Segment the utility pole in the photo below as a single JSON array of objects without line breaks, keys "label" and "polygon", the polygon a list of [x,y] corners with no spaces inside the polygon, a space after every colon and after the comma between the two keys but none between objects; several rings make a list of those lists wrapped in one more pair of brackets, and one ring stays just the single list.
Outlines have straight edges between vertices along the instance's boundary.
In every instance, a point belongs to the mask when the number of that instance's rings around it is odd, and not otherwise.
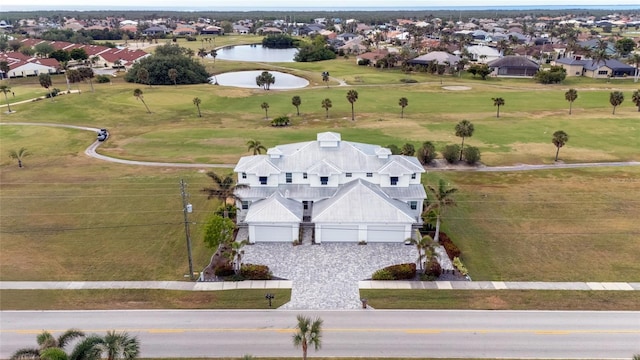
[{"label": "utility pole", "polygon": [[186,184],[182,178],[180,181],[180,186],[183,205],[184,221],[185,231],[187,246],[188,256],[189,272],[189,276],[190,280],[194,281],[193,263],[192,259],[191,244],[188,214],[192,212],[192,205],[187,201],[188,195],[186,192]]}]

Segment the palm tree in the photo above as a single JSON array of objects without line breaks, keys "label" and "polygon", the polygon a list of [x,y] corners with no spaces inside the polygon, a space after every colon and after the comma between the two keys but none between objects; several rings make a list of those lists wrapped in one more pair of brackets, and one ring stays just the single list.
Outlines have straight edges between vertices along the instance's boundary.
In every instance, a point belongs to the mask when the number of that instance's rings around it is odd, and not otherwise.
[{"label": "palm tree", "polygon": [[94,73],[92,68],[88,67],[82,67],[78,68],[78,72],[79,71],[82,78],[83,79],[89,79],[91,91],[94,92],[94,88],[92,82],[93,77],[94,79]]},{"label": "palm tree", "polygon": [[616,107],[622,104],[624,100],[624,94],[620,91],[614,91],[610,93],[610,100],[609,98],[610,103],[613,107],[612,115],[616,113],[615,112]]},{"label": "palm tree", "polygon": [[8,100],[8,93],[12,92],[11,91],[11,87],[3,84],[4,85],[0,85],[0,91],[4,94],[8,109],[8,113],[11,113],[12,111],[10,107],[10,104]]},{"label": "palm tree", "polygon": [[425,213],[427,216],[435,218],[436,226],[434,240],[437,244],[439,241],[439,235],[441,222],[441,218],[447,206],[456,206],[455,202],[450,196],[459,190],[456,188],[449,188],[443,179],[440,178],[437,189],[431,186],[427,186],[428,189],[432,198],[425,209]]},{"label": "palm tree", "polygon": [[243,247],[249,243],[248,240],[244,240],[240,241],[235,241],[231,243],[231,248],[228,254],[231,262],[233,263],[234,270],[236,274],[240,273],[242,263],[242,259],[245,253]]},{"label": "palm tree", "polygon": [[151,112],[146,103],[144,100],[143,91],[140,89],[138,88],[134,90],[133,95],[136,99],[142,101],[142,102],[146,108],[148,113],[150,114]]},{"label": "palm tree", "polygon": [[349,90],[346,97],[348,101],[349,101],[351,105],[352,115],[352,121],[356,120],[355,119],[354,110],[354,103],[357,101],[358,97],[358,92],[355,90]]},{"label": "palm tree", "polygon": [[193,97],[193,103],[197,108],[198,112],[198,116],[201,117],[202,117],[200,107],[201,102],[202,102],[200,98],[199,97],[195,97],[194,99]]},{"label": "palm tree", "polygon": [[293,343],[296,348],[302,347],[303,356],[303,360],[307,359],[308,346],[312,344],[317,351],[321,346],[321,331],[323,321],[319,317],[312,321],[312,319],[299,314],[297,317],[297,327],[296,332],[293,336]]},{"label": "palm tree", "polygon": [[267,150],[265,146],[261,144],[262,143],[258,140],[250,140],[247,142],[248,150],[249,151],[253,153],[253,155],[258,155]]},{"label": "palm tree", "polygon": [[206,49],[204,48],[200,48],[197,53],[199,57],[203,58],[208,55],[208,53]]},{"label": "palm tree", "polygon": [[638,107],[638,112],[640,112],[640,88],[639,90],[635,90],[632,95],[632,100],[634,104]]},{"label": "palm tree", "polygon": [[80,83],[83,79],[82,74],[79,70],[75,69],[71,69],[71,70],[66,71],[66,75],[69,82],[72,83],[77,83],[77,89],[79,94],[81,93],[79,85]]},{"label": "palm tree", "polygon": [[322,81],[326,83],[327,88],[329,87],[328,84],[330,77],[329,72],[325,71],[322,74]]},{"label": "palm tree", "polygon": [[297,112],[297,116],[301,115],[300,114],[299,111],[299,107],[301,104],[301,100],[300,96],[293,96],[292,99],[292,106],[293,104],[296,108]]},{"label": "palm tree", "polygon": [[639,53],[635,53],[629,56],[628,63],[634,65],[635,69],[634,82],[638,82],[640,78],[640,55]]},{"label": "palm tree", "polygon": [[178,73],[176,69],[172,68],[168,70],[168,75],[170,79],[174,82],[174,86],[177,86],[177,81]]},{"label": "palm tree", "polygon": [[332,107],[332,103],[330,99],[329,98],[325,98],[327,99],[322,100],[322,107],[325,109],[326,113],[326,117],[328,120],[329,110]]},{"label": "palm tree", "polygon": [[505,101],[503,98],[499,97],[497,98],[492,98],[493,102],[494,102],[494,106],[497,106],[497,116],[495,117],[499,118],[500,110],[500,106],[501,106],[505,105]]},{"label": "palm tree", "polygon": [[48,90],[51,101],[53,101],[53,96],[51,92],[50,87],[52,86],[52,82],[51,77],[48,73],[42,73],[38,75],[39,79],[39,82],[42,87]]},{"label": "palm tree", "polygon": [[19,151],[12,150],[8,153],[11,159],[17,159],[19,168],[23,168],[23,158],[24,158],[31,155],[31,153],[26,150],[27,149],[23,147],[18,150]]},{"label": "palm tree", "polygon": [[224,212],[224,218],[228,218],[228,209],[226,205],[229,199],[237,199],[235,194],[236,190],[245,189],[249,186],[245,184],[236,184],[234,178],[228,175],[222,177],[211,171],[206,174],[213,180],[214,186],[210,188],[203,188],[202,192],[208,192],[208,199],[216,198],[223,202]]},{"label": "palm tree", "polygon": [[461,147],[459,161],[462,161],[463,150],[464,148],[464,143],[465,137],[471,137],[473,134],[474,130],[474,126],[470,121],[466,120],[462,120],[462,121],[458,123],[455,127],[455,135],[462,138],[462,142]]},{"label": "palm tree", "polygon": [[405,97],[403,97],[399,99],[399,106],[401,106],[401,118],[403,118],[404,109],[407,105],[408,107],[408,99]]},{"label": "palm tree", "polygon": [[569,89],[565,94],[565,98],[570,104],[569,114],[571,115],[572,113],[572,105],[574,101],[578,98],[578,95],[577,90],[573,89]]},{"label": "palm tree", "polygon": [[8,63],[8,61],[2,60],[4,61],[0,61],[0,70],[2,73],[2,75],[0,77],[1,80],[4,76],[5,77],[8,79],[9,79],[9,75],[10,67]]},{"label": "palm tree", "polygon": [[269,104],[267,102],[263,102],[261,105],[261,107],[265,112],[265,120],[268,120],[268,114]]},{"label": "palm tree", "polygon": [[554,132],[552,140],[552,143],[556,146],[557,150],[556,152],[555,161],[558,161],[558,156],[560,148],[564,146],[565,145],[569,138],[568,134],[561,130]]},{"label": "palm tree", "polygon": [[110,360],[123,359],[127,360],[136,359],[140,353],[140,344],[138,338],[134,336],[130,336],[127,332],[116,332],[115,330],[111,330],[103,337],[99,343],[99,349],[107,355],[105,359]]},{"label": "palm tree", "polygon": [[36,339],[38,346],[37,348],[23,348],[18,350],[12,355],[11,360],[30,359],[41,359],[44,351],[48,349],[64,349],[66,345],[76,339],[85,337],[84,332],[76,329],[70,329],[61,334],[57,339],[49,331],[44,331],[37,335]]},{"label": "palm tree", "polygon": [[413,238],[410,239],[409,243],[416,246],[418,253],[418,257],[417,261],[419,265],[420,271],[423,272],[424,270],[424,263],[423,259],[427,259],[433,255],[433,248],[434,240],[428,235],[423,236],[419,236],[419,239]]},{"label": "palm tree", "polygon": [[213,58],[214,59],[214,63],[215,65],[215,61],[217,56],[217,50],[213,49],[215,50],[211,50],[210,54]]}]

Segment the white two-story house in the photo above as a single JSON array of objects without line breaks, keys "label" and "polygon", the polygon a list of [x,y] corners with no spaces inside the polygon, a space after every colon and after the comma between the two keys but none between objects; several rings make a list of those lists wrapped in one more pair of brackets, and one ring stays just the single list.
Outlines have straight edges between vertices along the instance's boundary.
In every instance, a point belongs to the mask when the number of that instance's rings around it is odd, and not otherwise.
[{"label": "white two-story house", "polygon": [[247,188],[237,190],[238,221],[249,226],[249,242],[291,242],[299,239],[300,224],[313,224],[315,242],[402,242],[413,235],[412,228],[422,224],[421,213],[426,194],[421,182],[421,173],[426,172],[416,157],[392,155],[389,149],[376,145],[344,141],[338,133],[326,132],[317,134],[317,140],[313,141],[281,145],[268,149],[267,154],[242,157],[234,170],[238,177],[237,184],[247,184]]}]

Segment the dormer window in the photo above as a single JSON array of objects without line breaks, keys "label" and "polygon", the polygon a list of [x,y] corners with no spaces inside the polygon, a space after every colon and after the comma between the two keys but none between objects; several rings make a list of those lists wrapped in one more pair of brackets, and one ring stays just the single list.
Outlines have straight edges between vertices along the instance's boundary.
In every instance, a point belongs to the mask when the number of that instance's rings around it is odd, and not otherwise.
[{"label": "dormer window", "polygon": [[411,176],[411,179],[416,179],[417,174],[415,173],[414,172]]},{"label": "dormer window", "polygon": [[370,173],[366,173],[366,177],[370,177],[369,178],[373,177],[373,174],[369,172]]},{"label": "dormer window", "polygon": [[327,176],[324,176],[320,177],[321,186],[322,185],[327,185],[328,183],[328,178]]},{"label": "dormer window", "polygon": [[307,173],[305,173],[307,172],[303,173],[303,179],[307,179],[308,177]]},{"label": "dormer window", "polygon": [[390,184],[393,186],[397,185],[398,181],[398,177],[390,177]]},{"label": "dormer window", "polygon": [[267,185],[267,179],[269,179],[265,176],[260,176],[259,179],[261,185]]},{"label": "dormer window", "polygon": [[346,174],[345,172],[345,177],[350,178],[352,177],[352,173],[348,172]]},{"label": "dormer window", "polygon": [[292,183],[292,173],[287,173],[285,174],[286,178],[286,183],[288,183],[288,184]]},{"label": "dormer window", "polygon": [[246,179],[247,178],[247,174],[243,172],[241,175],[242,177],[242,179]]}]

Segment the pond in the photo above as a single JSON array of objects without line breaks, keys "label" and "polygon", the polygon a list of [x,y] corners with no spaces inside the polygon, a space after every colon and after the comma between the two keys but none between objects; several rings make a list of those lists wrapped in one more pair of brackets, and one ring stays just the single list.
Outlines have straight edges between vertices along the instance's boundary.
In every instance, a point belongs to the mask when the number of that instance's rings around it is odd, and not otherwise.
[{"label": "pond", "polygon": [[216,59],[239,61],[264,62],[293,62],[294,56],[299,50],[295,48],[279,49],[269,48],[265,48],[261,45],[236,45],[217,49],[217,54]]},{"label": "pond", "polygon": [[[216,81],[220,85],[247,88],[252,88],[259,89],[256,83],[256,79],[264,70],[259,70],[257,71],[244,71],[223,73],[209,78],[210,83],[214,84]],[[275,83],[270,86],[271,89],[293,89],[305,87],[309,85],[309,81],[303,78],[282,72],[274,71],[268,71],[275,77]]]}]

